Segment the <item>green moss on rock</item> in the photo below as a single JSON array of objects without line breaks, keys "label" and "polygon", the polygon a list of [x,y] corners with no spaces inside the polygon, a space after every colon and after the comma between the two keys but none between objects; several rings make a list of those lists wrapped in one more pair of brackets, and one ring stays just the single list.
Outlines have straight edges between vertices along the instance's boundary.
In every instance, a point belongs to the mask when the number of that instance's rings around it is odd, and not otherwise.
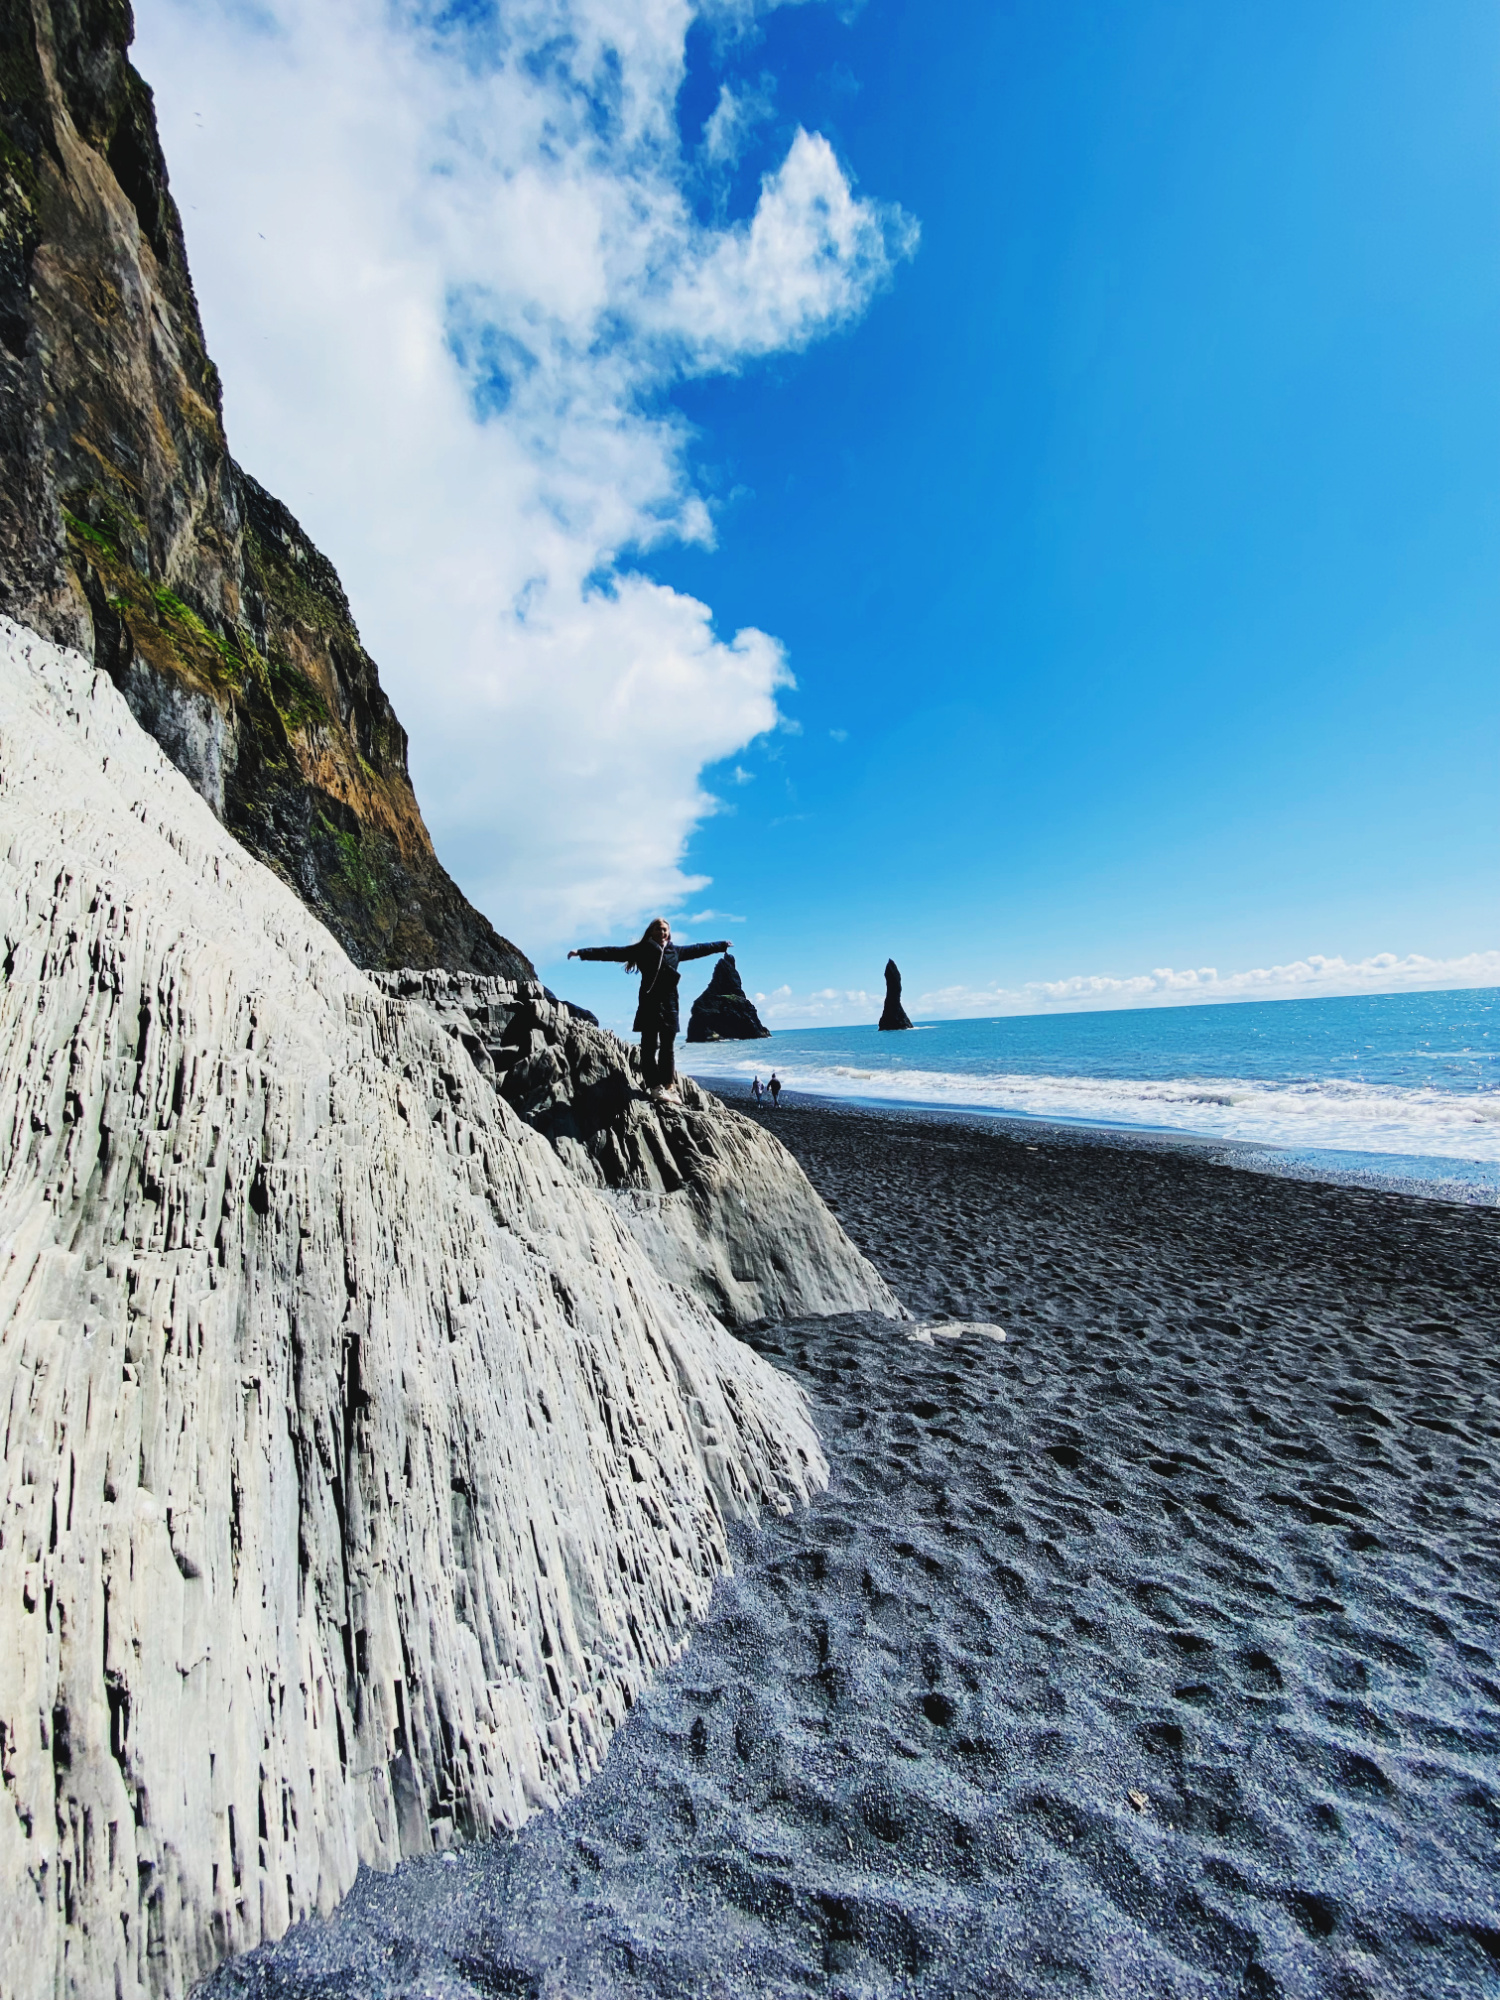
[{"label": "green moss on rock", "polygon": [[314,724],[328,724],[330,720],[327,704],[310,679],[289,662],[272,657],[266,664],[266,677],[274,705],[289,732],[295,734]]}]

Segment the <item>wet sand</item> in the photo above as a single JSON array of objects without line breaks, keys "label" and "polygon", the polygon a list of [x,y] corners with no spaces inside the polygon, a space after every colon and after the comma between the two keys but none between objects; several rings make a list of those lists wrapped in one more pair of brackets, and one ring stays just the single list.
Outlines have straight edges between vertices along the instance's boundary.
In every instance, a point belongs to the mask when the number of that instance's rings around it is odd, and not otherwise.
[{"label": "wet sand", "polygon": [[808,1386],[833,1468],[833,1485],[808,1513],[745,1540],[709,1619],[681,1661],[638,1703],[589,1792],[517,1839],[362,1879],[337,1916],[221,1971],[214,1995],[775,1995],[1470,1996],[1500,1994],[1500,1223],[1496,1212],[1227,1171],[1199,1148],[798,1103],[766,1116],[910,1307],[924,1317],[1000,1323],[1009,1335],[914,1342],[887,1322],[853,1318],[760,1329],[753,1343]]}]

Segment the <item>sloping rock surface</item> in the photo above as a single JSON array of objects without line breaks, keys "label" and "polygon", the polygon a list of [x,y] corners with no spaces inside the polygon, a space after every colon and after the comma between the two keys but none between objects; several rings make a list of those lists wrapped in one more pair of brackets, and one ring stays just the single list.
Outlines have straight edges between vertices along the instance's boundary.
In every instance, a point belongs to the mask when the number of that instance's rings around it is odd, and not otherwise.
[{"label": "sloping rock surface", "polygon": [[693,1293],[733,1326],[762,1320],[869,1311],[905,1319],[905,1310],[875,1269],[855,1248],[791,1155],[761,1125],[729,1109],[689,1078],[679,1080],[680,1107],[652,1098],[643,1090],[638,1052],[538,986],[439,973],[406,972],[378,976],[387,991],[425,1001],[513,1109],[548,1139],[579,1180],[608,1193],[659,1273]]},{"label": "sloping rock surface", "polygon": [[[242,850],[134,721],[107,676],[0,619],[0,1834],[0,1990],[9,2000],[181,1994],[214,1961],[335,1902],[357,1871],[517,1821],[583,1782],[636,1689],[683,1641],[725,1562],[725,1521],[795,1504],[826,1476],[802,1395],[655,1268],[582,1127],[572,1163],[527,1124],[427,1004],[379,990],[276,879]],[[628,1122],[624,1159],[682,1158],[711,1115],[695,1106],[673,1127]],[[602,1049],[537,1011],[527,1062],[566,1055],[573,1097]]]},{"label": "sloping rock surface", "polygon": [[408,779],[406,736],[382,690],[335,571],[284,507],[232,462],[224,433],[219,376],[207,353],[148,88],[127,61],[131,12],[116,0],[0,0],[0,611],[93,659],[222,821],[321,917],[359,965],[462,967],[524,980],[531,963],[470,906],[438,862]]},{"label": "sloping rock surface", "polygon": [[688,1043],[768,1038],[771,1032],[760,1020],[753,1003],[746,994],[732,954],[726,953],[715,962],[709,984],[693,1003],[686,1035]]},{"label": "sloping rock surface", "polygon": [[912,1029],[913,1024],[903,1007],[901,975],[893,959],[888,959],[885,971],[886,998],[877,1028],[888,1031]]}]

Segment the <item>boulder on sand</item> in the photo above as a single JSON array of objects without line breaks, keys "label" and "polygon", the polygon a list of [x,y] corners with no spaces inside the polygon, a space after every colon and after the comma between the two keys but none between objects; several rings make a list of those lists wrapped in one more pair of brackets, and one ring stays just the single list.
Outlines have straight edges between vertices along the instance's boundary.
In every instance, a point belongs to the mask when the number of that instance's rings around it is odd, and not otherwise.
[{"label": "boulder on sand", "polygon": [[893,959],[888,959],[885,969],[886,993],[885,1004],[878,1024],[879,1030],[898,1030],[911,1029],[913,1025],[902,1004],[901,975]]},{"label": "boulder on sand", "polygon": [[771,1032],[761,1022],[752,1002],[746,994],[732,954],[726,952],[715,964],[709,984],[693,1003],[685,1040],[691,1043],[767,1038]]}]

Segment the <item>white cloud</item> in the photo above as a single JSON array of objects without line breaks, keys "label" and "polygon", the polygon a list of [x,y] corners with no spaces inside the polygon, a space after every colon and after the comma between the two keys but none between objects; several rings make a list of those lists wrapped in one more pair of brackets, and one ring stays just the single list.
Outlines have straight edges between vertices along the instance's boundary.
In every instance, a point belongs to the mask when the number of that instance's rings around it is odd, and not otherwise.
[{"label": "white cloud", "polygon": [[771,115],[773,107],[774,79],[763,76],[758,87],[748,88],[736,94],[727,83],[721,85],[719,98],[703,129],[702,150],[707,161],[714,167],[727,167],[736,164],[753,130]]},{"label": "white cloud", "polygon": [[907,217],[855,194],[826,139],[800,130],[744,222],[707,227],[695,219],[673,115],[692,10],[688,0],[507,0],[480,25],[417,0],[321,0],[312,8],[286,0],[140,0],[138,62],[153,85],[235,454],[294,510],[339,566],[366,639],[409,731],[419,796],[444,858],[499,926],[535,953],[678,903],[705,886],[682,867],[692,829],[716,807],[699,774],[778,724],[777,691],[792,684],[780,645],[761,631],[719,637],[707,606],[632,572],[629,552],[673,538],[712,542],[712,520],[686,468],[687,433],[662,400],[671,381],[805,345],[857,317],[916,238]]},{"label": "white cloud", "polygon": [[1212,967],[1188,970],[1164,968],[1132,976],[1089,975],[1028,983],[1021,988],[952,986],[920,995],[910,1009],[932,1019],[1024,1012],[1205,1004],[1225,1001],[1398,992],[1500,985],[1500,951],[1482,951],[1447,959],[1380,953],[1355,962],[1319,954],[1280,965],[1222,974]]},{"label": "white cloud", "polygon": [[661,301],[660,324],[683,340],[697,368],[723,367],[745,357],[803,345],[827,328],[856,316],[889,270],[892,259],[915,251],[917,230],[907,217],[855,197],[826,138],[799,129],[783,165],[764,181],[756,210],[748,224],[717,232],[700,256],[684,261]]},{"label": "white cloud", "polygon": [[849,733],[847,729],[841,728],[831,728],[828,733],[831,739],[838,743],[845,743],[848,739]]},{"label": "white cloud", "polygon": [[756,993],[751,997],[763,1020],[787,1027],[858,1024],[877,1020],[883,1003],[883,993],[877,997],[862,989],[825,988],[799,995],[787,984],[766,993]]}]

